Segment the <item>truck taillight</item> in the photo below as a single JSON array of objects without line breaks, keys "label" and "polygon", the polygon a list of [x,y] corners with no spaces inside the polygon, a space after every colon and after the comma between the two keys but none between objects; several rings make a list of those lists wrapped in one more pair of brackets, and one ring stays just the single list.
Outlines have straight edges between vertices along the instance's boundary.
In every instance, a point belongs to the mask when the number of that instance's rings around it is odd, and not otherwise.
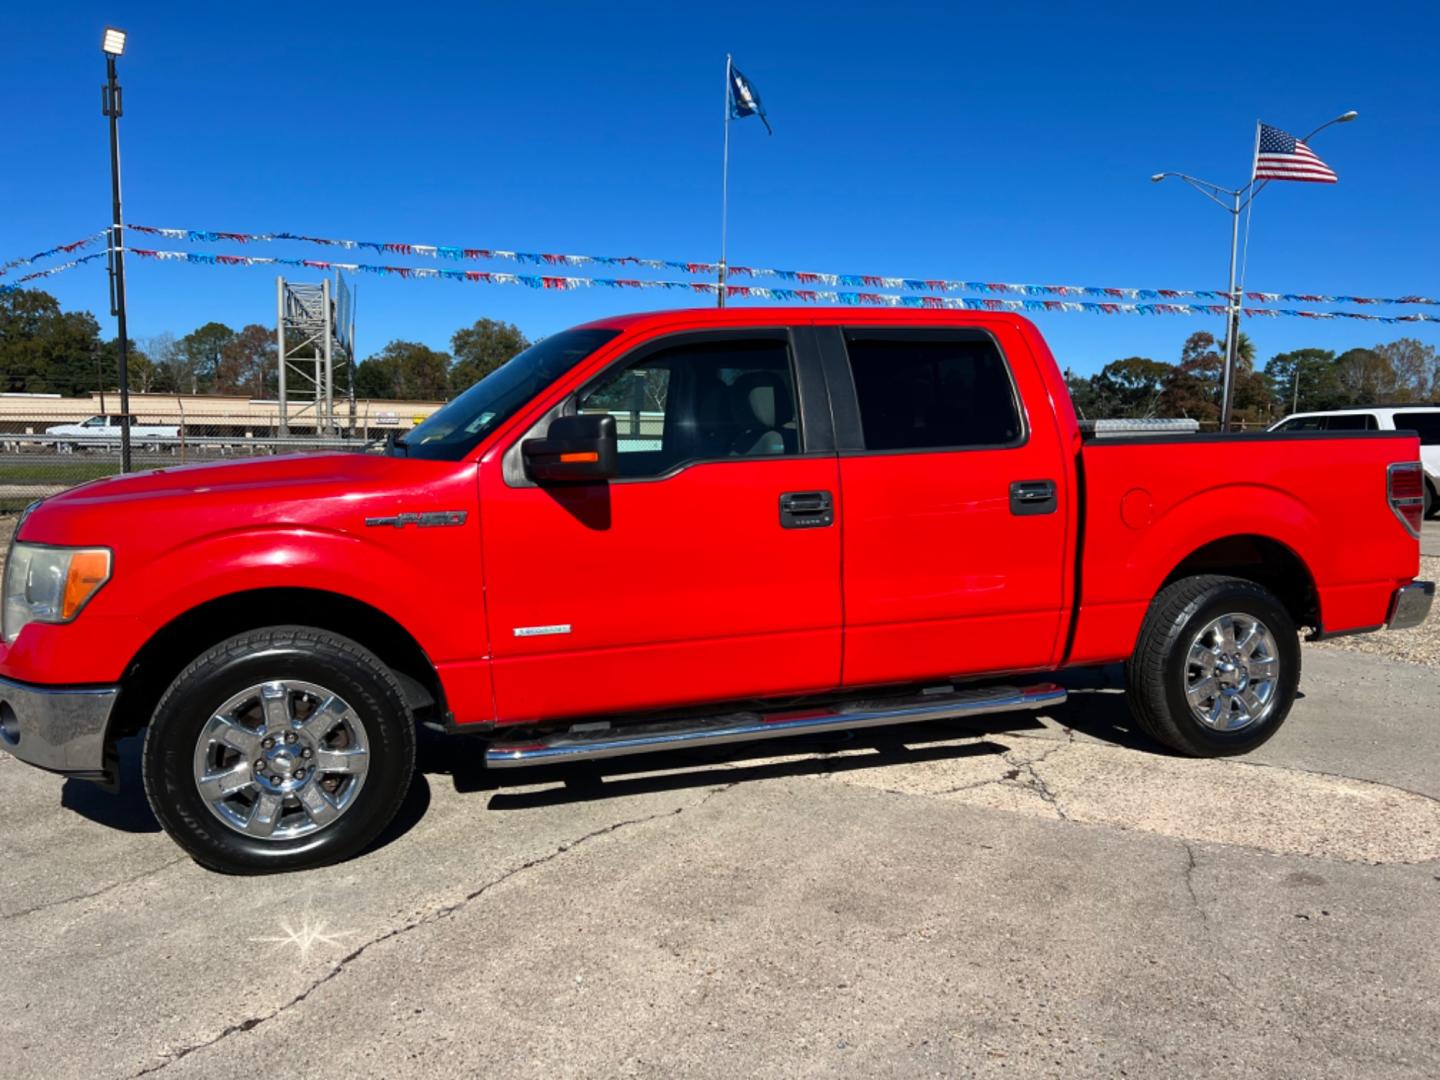
[{"label": "truck taillight", "polygon": [[1424,481],[1422,467],[1418,461],[1390,464],[1388,471],[1388,500],[1393,511],[1415,537],[1420,537],[1424,510]]}]

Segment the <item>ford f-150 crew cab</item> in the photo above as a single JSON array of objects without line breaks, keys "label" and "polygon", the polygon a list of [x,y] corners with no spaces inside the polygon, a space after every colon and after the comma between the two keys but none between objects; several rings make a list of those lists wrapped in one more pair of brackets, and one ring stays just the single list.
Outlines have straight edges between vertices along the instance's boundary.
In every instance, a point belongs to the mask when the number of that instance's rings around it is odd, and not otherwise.
[{"label": "ford f-150 crew cab", "polygon": [[20,522],[5,568],[0,676],[0,745],[15,757],[58,773],[114,781],[116,739],[142,730],[145,791],[163,827],[202,864],[239,873],[302,867],[360,852],[393,817],[411,780],[417,721],[488,739],[486,762],[498,768],[1059,704],[1065,692],[1045,676],[1064,668],[1125,661],[1132,713],[1153,739],[1185,755],[1240,754],[1272,736],[1298,692],[1301,628],[1322,636],[1415,625],[1426,617],[1435,587],[1416,580],[1424,483],[1413,433],[1362,432],[1082,439],[1062,377],[1037,329],[1015,315],[932,311],[730,309],[621,316],[550,336],[498,369],[380,454],[326,454],[174,468],[97,481],[35,504]]}]

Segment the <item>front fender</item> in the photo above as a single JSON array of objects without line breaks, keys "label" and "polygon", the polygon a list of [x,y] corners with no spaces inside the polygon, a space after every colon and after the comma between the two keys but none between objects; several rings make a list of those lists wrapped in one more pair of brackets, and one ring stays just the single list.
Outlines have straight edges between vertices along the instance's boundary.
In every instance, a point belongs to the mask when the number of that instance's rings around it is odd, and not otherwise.
[{"label": "front fender", "polygon": [[[299,525],[258,526],[202,536],[138,560],[127,560],[124,548],[116,553],[113,576],[73,622],[61,625],[31,623],[8,648],[0,643],[0,676],[41,684],[104,684],[117,682],[149,638],[180,616],[208,602],[239,593],[270,588],[301,588],[339,593],[379,610],[407,630],[434,664],[485,658],[489,653],[485,626],[478,526],[473,516],[465,525],[451,528],[376,528],[373,536]],[[304,610],[276,611],[275,623],[304,623]]]},{"label": "front fender", "polygon": [[[342,594],[379,610],[407,629],[433,662],[443,662],[486,655],[478,537],[473,526],[441,529],[377,529],[373,537],[309,527],[278,526],[246,529],[207,537],[173,550],[140,570],[116,601],[116,611],[157,629],[206,602],[236,593],[273,588],[314,589]],[[304,611],[277,612],[277,622],[304,622]]]}]

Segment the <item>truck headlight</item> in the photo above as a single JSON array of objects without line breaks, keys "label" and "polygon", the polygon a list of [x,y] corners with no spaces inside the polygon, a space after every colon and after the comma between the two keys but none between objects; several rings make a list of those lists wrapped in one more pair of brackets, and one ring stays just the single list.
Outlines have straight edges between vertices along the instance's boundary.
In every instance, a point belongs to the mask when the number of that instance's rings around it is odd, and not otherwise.
[{"label": "truck headlight", "polygon": [[5,643],[12,643],[26,624],[32,622],[62,623],[71,621],[111,576],[111,552],[104,548],[54,547],[15,541],[6,560],[3,589],[3,612],[0,617]]}]

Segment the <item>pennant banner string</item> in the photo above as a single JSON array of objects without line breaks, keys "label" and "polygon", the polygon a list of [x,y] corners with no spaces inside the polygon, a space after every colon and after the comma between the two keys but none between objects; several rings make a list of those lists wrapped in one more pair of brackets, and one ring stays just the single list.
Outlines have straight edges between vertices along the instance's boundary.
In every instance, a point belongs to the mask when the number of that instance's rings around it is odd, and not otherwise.
[{"label": "pennant banner string", "polygon": [[39,261],[58,254],[68,254],[88,247],[108,237],[111,230],[106,229],[76,241],[51,248],[26,257],[13,259],[0,265],[0,277],[5,276],[12,269]]},{"label": "pennant banner string", "polygon": [[[630,256],[605,256],[525,252],[488,248],[331,239],[283,232],[261,234],[129,225],[128,229],[169,239],[203,243],[231,241],[236,243],[297,242],[352,250],[367,249],[380,254],[393,254],[460,261],[510,261],[524,264],[562,266],[596,265],[641,267],[649,269],[678,271],[692,275],[713,275],[719,272],[719,263],[653,259]],[[847,286],[919,292],[976,292],[1034,296],[1038,295],[1079,296],[1124,300],[1172,300],[1176,299],[1227,300],[1228,294],[1222,290],[1176,290],[986,282],[811,272],[731,265],[727,267],[727,277],[775,278],[806,285]],[[1440,305],[1440,299],[1416,295],[1383,298],[1334,295],[1247,291],[1244,298],[1261,303],[1296,302],[1303,303],[1381,305]]]},{"label": "pennant banner string", "polygon": [[71,269],[94,260],[106,258],[110,254],[108,250],[91,254],[71,261],[31,273],[17,278],[11,283],[0,282],[0,294],[16,292],[21,291],[22,283],[51,276]]},{"label": "pennant banner string", "polygon": [[[461,260],[502,260],[541,265],[629,265],[651,269],[677,270],[692,275],[717,273],[719,264],[616,256],[569,255],[476,248],[337,240],[286,233],[257,234],[130,225],[133,231],[197,242],[233,241],[237,243],[291,241],[350,249],[367,248],[378,252]],[[1179,299],[1226,300],[1227,293],[1217,290],[1143,289],[985,282],[889,277],[877,275],[847,275],[738,266],[728,267],[729,276],[773,277],[803,285],[850,286],[936,293],[955,292],[1099,297],[1107,299],[1165,301]],[[1259,303],[1297,302],[1301,303],[1383,305],[1440,304],[1440,300],[1418,295],[1385,298],[1336,295],[1247,291],[1244,298]],[[0,277],[13,269],[60,253],[72,253],[108,238],[108,230],[0,265]],[[17,283],[61,272],[89,260],[80,259],[15,279]]]},{"label": "pennant banner string", "polygon": [[[1223,316],[1228,308],[1222,304],[1199,304],[1104,302],[1046,299],[1012,299],[931,295],[894,295],[885,293],[746,285],[726,285],[726,297],[760,299],[781,302],[980,311],[1006,311],[1027,313],[1082,312],[1105,314]],[[129,248],[129,253],[139,258],[223,266],[281,266],[324,271],[337,270],[413,279],[438,279],[563,291],[591,288],[681,290],[713,297],[721,286],[713,282],[701,282],[520,274],[474,270],[403,266]],[[1263,317],[1299,317],[1315,319],[1350,319],[1386,323],[1440,322],[1440,316],[1420,313],[1392,316],[1355,312],[1322,312],[1269,308],[1243,308],[1243,315]]]}]

